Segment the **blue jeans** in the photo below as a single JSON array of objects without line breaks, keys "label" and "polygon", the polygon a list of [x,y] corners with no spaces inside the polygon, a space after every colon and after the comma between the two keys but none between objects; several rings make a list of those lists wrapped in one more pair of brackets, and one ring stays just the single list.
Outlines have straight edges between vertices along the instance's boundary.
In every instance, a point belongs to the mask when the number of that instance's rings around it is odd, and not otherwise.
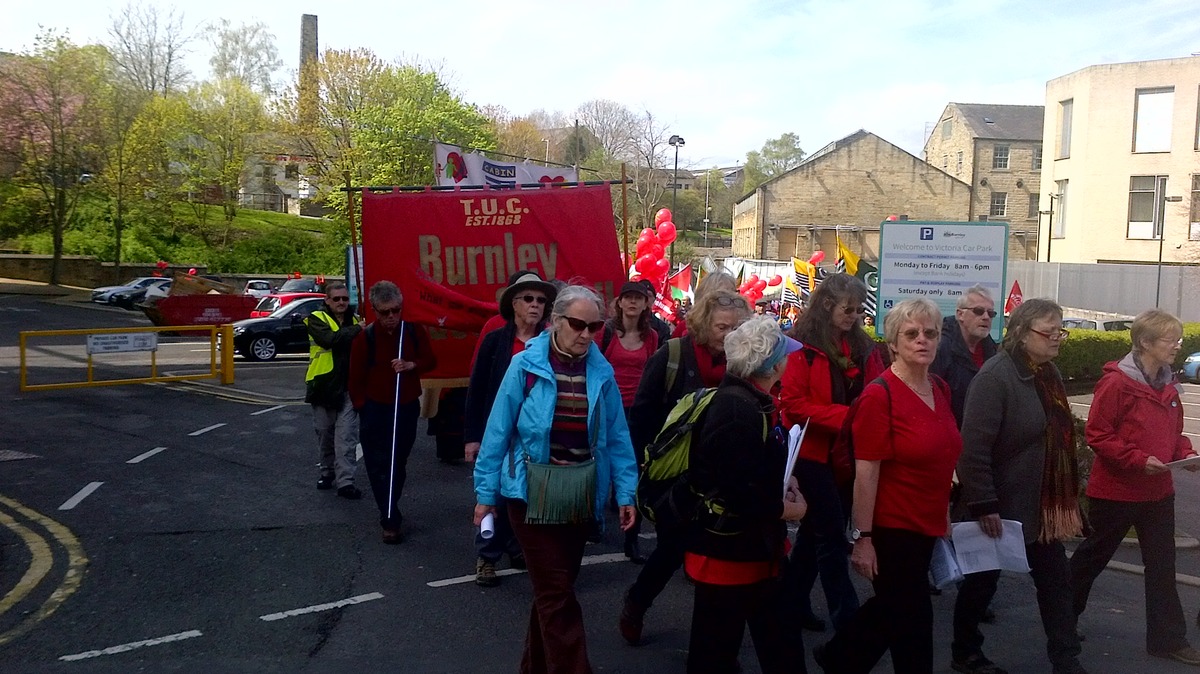
[{"label": "blue jeans", "polygon": [[787,568],[787,588],[794,596],[793,606],[798,607],[801,617],[812,613],[810,594],[816,579],[819,574],[834,628],[839,631],[852,619],[859,607],[858,597],[849,575],[849,544],[845,535],[848,508],[839,495],[832,470],[827,464],[801,458],[796,461],[795,473],[808,506],[808,511],[800,526]]}]

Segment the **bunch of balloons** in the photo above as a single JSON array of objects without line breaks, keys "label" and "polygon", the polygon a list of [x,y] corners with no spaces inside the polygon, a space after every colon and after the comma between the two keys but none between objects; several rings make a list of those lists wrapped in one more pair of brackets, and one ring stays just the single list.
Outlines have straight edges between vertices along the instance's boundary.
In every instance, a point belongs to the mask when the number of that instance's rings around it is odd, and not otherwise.
[{"label": "bunch of balloons", "polygon": [[751,306],[755,305],[762,298],[765,288],[769,286],[773,287],[781,284],[783,280],[781,275],[776,274],[769,280],[759,278],[757,274],[751,274],[738,288],[738,292],[743,295]]},{"label": "bunch of balloons", "polygon": [[636,243],[636,256],[633,265],[634,272],[630,278],[635,281],[643,279],[651,280],[656,289],[662,289],[670,269],[670,262],[666,256],[667,248],[676,239],[677,231],[672,221],[672,212],[664,207],[657,212],[654,219],[655,229],[649,228],[643,229]]}]

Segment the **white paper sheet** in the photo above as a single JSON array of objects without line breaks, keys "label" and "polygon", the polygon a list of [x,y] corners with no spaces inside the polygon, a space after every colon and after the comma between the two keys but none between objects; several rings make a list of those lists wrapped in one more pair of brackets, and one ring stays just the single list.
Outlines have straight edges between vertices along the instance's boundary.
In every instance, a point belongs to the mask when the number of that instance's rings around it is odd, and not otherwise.
[{"label": "white paper sheet", "polygon": [[935,543],[930,565],[930,571],[934,584],[937,588],[942,589],[963,579],[963,575],[957,562],[954,549],[950,541],[945,538],[938,538]]},{"label": "white paper sheet", "polygon": [[783,477],[783,495],[786,497],[789,481],[792,475],[796,461],[798,457],[800,447],[807,429],[809,422],[806,421],[803,427],[795,425],[790,429],[788,439],[788,453],[787,460]]},{"label": "white paper sheet", "polygon": [[495,518],[493,513],[489,512],[482,518],[480,526],[480,534],[483,539],[491,539],[495,533]]},{"label": "white paper sheet", "polygon": [[1025,547],[1021,522],[1002,519],[1002,537],[995,539],[987,536],[976,521],[955,523],[952,527],[952,538],[956,559],[963,574],[998,569],[1026,573],[1030,571],[1025,553]]},{"label": "white paper sheet", "polygon": [[1177,469],[1189,466],[1200,464],[1200,455],[1166,463],[1166,466],[1171,469]]}]

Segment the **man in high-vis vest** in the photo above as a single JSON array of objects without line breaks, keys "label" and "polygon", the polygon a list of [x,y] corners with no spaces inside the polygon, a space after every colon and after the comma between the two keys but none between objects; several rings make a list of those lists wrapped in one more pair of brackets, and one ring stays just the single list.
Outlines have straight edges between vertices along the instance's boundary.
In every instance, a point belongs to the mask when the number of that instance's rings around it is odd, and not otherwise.
[{"label": "man in high-vis vest", "polygon": [[362,493],[353,483],[357,465],[356,454],[359,437],[358,419],[347,390],[351,344],[363,328],[351,309],[347,286],[340,281],[327,284],[324,306],[309,316],[306,321],[310,344],[310,361],[306,376],[306,401],[312,405],[315,430],[319,449],[319,478],[316,488],[326,490],[336,487],[338,496],[349,499],[361,499]]}]

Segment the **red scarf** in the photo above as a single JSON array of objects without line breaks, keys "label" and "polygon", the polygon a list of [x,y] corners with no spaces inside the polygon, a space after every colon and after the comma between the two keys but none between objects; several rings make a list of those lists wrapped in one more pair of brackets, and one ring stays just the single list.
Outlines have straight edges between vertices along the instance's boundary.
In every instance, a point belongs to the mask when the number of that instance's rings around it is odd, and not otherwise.
[{"label": "red scarf", "polygon": [[699,373],[705,387],[714,387],[718,385],[724,376],[726,367],[726,359],[724,353],[714,357],[708,349],[695,341],[693,345],[698,367]]},{"label": "red scarf", "polygon": [[847,364],[843,370],[847,379],[853,381],[860,375],[860,369],[857,363],[853,360],[852,355],[851,347],[847,338],[843,336],[840,343],[840,351]]}]

